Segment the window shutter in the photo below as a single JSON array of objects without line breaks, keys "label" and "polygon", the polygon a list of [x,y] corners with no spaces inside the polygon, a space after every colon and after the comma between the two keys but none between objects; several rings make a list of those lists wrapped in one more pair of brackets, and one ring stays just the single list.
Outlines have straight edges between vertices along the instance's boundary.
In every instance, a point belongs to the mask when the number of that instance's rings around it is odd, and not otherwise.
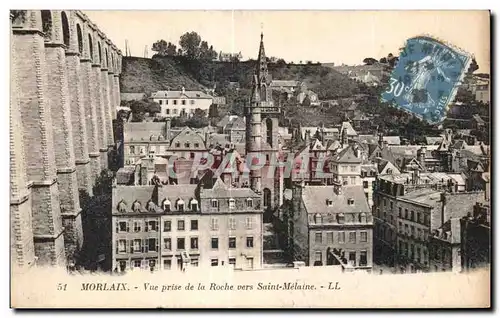
[{"label": "window shutter", "polygon": [[145,245],[142,243],[144,243],[142,239],[141,241],[141,248],[140,249],[142,252],[143,254],[145,251]]},{"label": "window shutter", "polygon": [[129,241],[130,249],[130,253],[134,253],[134,241],[132,240]]},{"label": "window shutter", "polygon": [[115,225],[116,227],[115,231],[116,231],[117,234],[119,231],[119,223],[117,220]]},{"label": "window shutter", "polygon": [[128,221],[127,224],[126,231],[129,232],[130,232],[130,222],[131,222],[133,221]]},{"label": "window shutter", "polygon": [[145,232],[148,232],[149,230],[148,222],[146,219],[145,224]]},{"label": "window shutter", "polygon": [[159,249],[159,240],[157,239],[155,239],[156,243],[156,250],[158,253]]},{"label": "window shutter", "polygon": [[119,243],[120,242],[116,241],[116,254],[120,253],[119,252]]},{"label": "window shutter", "polygon": [[148,239],[145,239],[144,245],[145,243],[145,253],[148,253],[149,252],[149,248]]}]

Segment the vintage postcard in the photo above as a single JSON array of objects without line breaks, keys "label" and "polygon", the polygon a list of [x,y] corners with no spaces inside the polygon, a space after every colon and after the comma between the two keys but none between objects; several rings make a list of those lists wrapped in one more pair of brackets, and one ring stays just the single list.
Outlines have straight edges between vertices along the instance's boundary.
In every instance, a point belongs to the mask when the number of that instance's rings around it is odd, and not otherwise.
[{"label": "vintage postcard", "polygon": [[10,10],[10,228],[11,308],[490,308],[491,221],[490,11],[142,11],[14,10]]}]

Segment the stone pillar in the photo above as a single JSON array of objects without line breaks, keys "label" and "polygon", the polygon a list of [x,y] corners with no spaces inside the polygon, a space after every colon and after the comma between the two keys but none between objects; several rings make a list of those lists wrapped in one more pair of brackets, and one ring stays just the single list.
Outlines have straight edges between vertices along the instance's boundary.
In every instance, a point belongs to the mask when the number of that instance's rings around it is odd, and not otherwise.
[{"label": "stone pillar", "polygon": [[25,15],[13,24],[13,44],[15,48],[13,54],[17,57],[14,61],[15,65],[15,70],[19,80],[19,104],[21,111],[21,120],[26,157],[27,174],[28,180],[32,181],[32,190],[31,203],[34,246],[38,265],[66,265],[64,243],[59,189],[56,174],[56,163],[54,143],[52,115],[48,87],[48,71],[46,60],[41,15],[41,11],[25,11]]},{"label": "stone pillar", "polygon": [[[31,190],[28,186],[28,181],[26,171],[25,149],[23,142],[24,137],[21,116],[20,105],[18,97],[19,91],[16,67],[17,54],[14,44],[12,32],[10,32],[11,54],[10,119],[10,230],[11,262],[12,273],[22,272],[34,266],[35,262],[35,250],[33,238],[31,201]],[[13,20],[20,13],[11,14],[11,20]]]},{"label": "stone pillar", "polygon": [[75,160],[77,176],[77,182],[79,191],[84,191],[90,196],[92,196],[92,191],[93,181],[91,175],[91,170],[89,153],[87,128],[84,98],[82,83],[82,77],[80,67],[80,54],[77,52],[66,51],[66,62],[68,78],[68,86],[70,95],[71,121],[73,132],[73,141],[75,156]]},{"label": "stone pillar", "polygon": [[114,91],[115,91],[114,78],[114,72],[111,68],[108,71],[108,77],[109,97],[110,101],[109,108],[109,119],[110,127],[109,125],[110,133],[108,134],[109,138],[108,143],[112,144],[114,148],[115,142],[113,124],[113,120],[116,119],[116,107],[118,106],[115,99],[116,95]]},{"label": "stone pillar", "polygon": [[[115,100],[116,106],[120,106],[121,104],[120,90],[119,81],[119,74],[115,73],[114,76],[114,86]],[[115,118],[117,117],[116,110],[115,112]]]},{"label": "stone pillar", "polygon": [[[87,138],[88,154],[89,152],[91,175],[92,185],[94,185],[96,179],[99,175],[101,170],[100,154],[99,150],[98,125],[97,106],[93,83],[92,58],[92,52],[89,52],[90,43],[88,41],[88,36],[83,35],[83,40],[85,49],[84,54],[80,59],[80,76],[83,95],[83,101],[86,120]],[[88,34],[85,31],[84,34]]]},{"label": "stone pillar", "polygon": [[105,120],[106,114],[102,93],[101,72],[101,64],[93,63],[92,66],[92,77],[93,97],[96,107],[97,120],[98,134],[99,150],[100,154],[100,163],[101,169],[108,169],[107,142],[107,129]]},{"label": "stone pillar", "polygon": [[101,87],[103,106],[103,113],[104,117],[103,118],[105,125],[105,130],[106,134],[105,138],[107,142],[108,153],[114,147],[113,140],[113,135],[112,122],[110,110],[111,106],[109,83],[108,69],[105,65],[101,69]]},{"label": "stone pillar", "polygon": [[[78,234],[77,226],[73,223],[81,223],[81,221],[77,221],[81,212],[79,200],[78,184],[77,180],[73,139],[72,118],[70,106],[70,96],[68,86],[67,69],[65,51],[69,43],[63,43],[63,33],[64,23],[61,11],[52,11],[52,19],[53,25],[52,36],[50,40],[45,42],[45,54],[47,69],[48,80],[47,84],[49,105],[51,109],[51,115],[54,132],[53,136],[54,140],[55,159],[57,170],[57,181],[60,189],[59,196],[61,213],[63,220],[63,226],[68,229],[75,228],[75,231],[65,231],[64,238],[67,257],[72,257],[75,252],[81,248],[83,235],[81,233],[81,226]],[[68,30],[69,33],[69,24],[67,24]]]}]

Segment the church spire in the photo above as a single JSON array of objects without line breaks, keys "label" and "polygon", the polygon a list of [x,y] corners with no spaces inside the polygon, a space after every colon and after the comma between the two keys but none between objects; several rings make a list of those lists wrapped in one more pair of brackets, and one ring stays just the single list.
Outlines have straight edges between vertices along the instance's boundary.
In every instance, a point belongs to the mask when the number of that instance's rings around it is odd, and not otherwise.
[{"label": "church spire", "polygon": [[265,53],[263,38],[263,34],[261,31],[261,38],[259,51],[257,69],[257,73],[260,83],[258,84],[262,84],[267,82],[268,69],[267,68],[267,61]]}]

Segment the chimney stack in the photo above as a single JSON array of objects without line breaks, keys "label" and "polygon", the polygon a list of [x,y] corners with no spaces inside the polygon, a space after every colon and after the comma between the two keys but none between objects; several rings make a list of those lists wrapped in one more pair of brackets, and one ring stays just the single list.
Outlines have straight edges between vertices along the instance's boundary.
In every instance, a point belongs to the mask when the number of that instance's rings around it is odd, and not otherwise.
[{"label": "chimney stack", "polygon": [[167,117],[166,119],[165,130],[165,138],[169,144],[171,140],[171,118]]},{"label": "chimney stack", "polygon": [[384,134],[380,133],[378,135],[378,144],[380,148],[383,148],[384,146],[383,135]]},{"label": "chimney stack", "polygon": [[443,192],[441,194],[441,202],[442,206],[441,211],[441,224],[440,224],[436,227],[439,227],[443,225],[445,223],[446,219],[446,204],[447,206],[446,194],[447,193]]}]

